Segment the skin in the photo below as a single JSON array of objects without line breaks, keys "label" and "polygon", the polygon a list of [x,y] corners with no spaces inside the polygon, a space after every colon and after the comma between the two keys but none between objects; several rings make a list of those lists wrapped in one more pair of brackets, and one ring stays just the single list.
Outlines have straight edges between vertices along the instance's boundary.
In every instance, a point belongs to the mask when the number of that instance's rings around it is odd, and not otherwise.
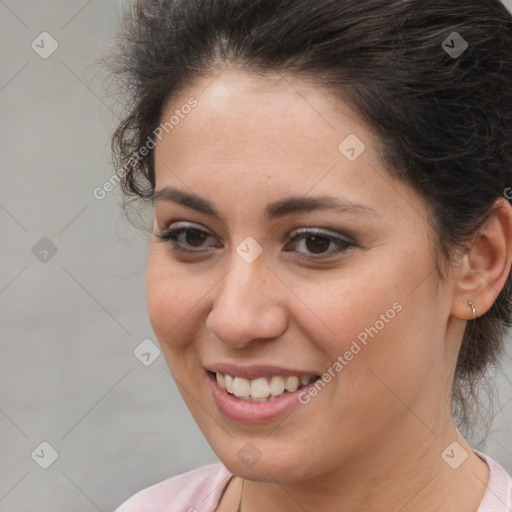
[{"label": "skin", "polygon": [[[169,367],[194,418],[218,457],[233,474],[218,511],[237,511],[244,478],[242,512],[269,511],[446,511],[475,512],[484,496],[489,477],[488,468],[455,429],[450,413],[450,389],[465,324],[474,317],[467,300],[472,300],[479,316],[490,308],[504,284],[511,266],[512,214],[508,202],[503,201],[468,251],[453,265],[447,279],[442,281],[435,269],[427,203],[413,188],[392,178],[379,157],[378,140],[368,125],[345,103],[313,85],[288,76],[259,77],[228,68],[219,75],[202,78],[171,100],[161,118],[166,119],[192,96],[199,104],[155,145],[156,191],[168,186],[196,194],[214,203],[222,219],[166,200],[155,201],[154,234],[185,221],[211,234],[203,240],[181,237],[181,243],[197,252],[189,256],[173,250],[172,245],[153,236],[147,272],[147,297],[150,320]],[[267,363],[323,374],[366,328],[372,326],[397,301],[403,307],[308,405],[301,405],[285,418],[262,424],[242,424],[226,419],[216,407],[203,365],[229,360],[241,365]],[[374,212],[320,210],[269,221],[263,213],[267,204],[292,195],[331,195],[370,207]],[[355,245],[338,253],[334,242],[318,250],[308,237],[290,243],[290,232],[307,227],[353,237]],[[351,163],[337,147],[350,134],[356,134],[367,149]],[[235,250],[248,235],[256,239],[264,252],[249,265]],[[457,469],[452,469],[440,455],[455,440],[469,456]],[[261,459],[249,469],[236,454],[249,441],[261,452]],[[331,257],[314,261],[315,254],[324,253]]]}]

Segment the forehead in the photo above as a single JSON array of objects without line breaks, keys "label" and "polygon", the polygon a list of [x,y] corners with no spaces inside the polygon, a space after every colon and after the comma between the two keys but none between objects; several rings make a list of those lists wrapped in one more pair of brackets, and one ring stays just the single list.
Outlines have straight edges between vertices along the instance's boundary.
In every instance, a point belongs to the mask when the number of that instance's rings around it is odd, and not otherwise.
[{"label": "forehead", "polygon": [[[347,129],[358,132],[365,138],[372,136],[370,126],[365,126],[359,115],[339,95],[335,96],[324,88],[303,79],[285,75],[275,75],[263,76],[227,69],[216,75],[204,77],[172,99],[165,108],[162,121],[178,110],[193,96],[199,103],[190,116],[208,122],[201,135],[204,140],[210,140],[222,135],[226,144],[236,136],[236,132],[222,133],[210,131],[210,125],[214,123],[218,129],[223,124],[228,128],[232,128],[232,123],[236,123],[237,131],[242,136],[252,131],[256,142],[265,138],[266,132],[261,130],[263,124],[273,129],[281,129],[281,138],[287,138],[288,134],[302,140],[306,139],[319,141],[328,132],[341,134]],[[183,131],[182,127],[176,126],[174,131]]]},{"label": "forehead", "polygon": [[[157,142],[155,153],[156,190],[167,185],[187,189],[203,196],[213,196],[220,202],[235,204],[243,194],[249,203],[257,203],[256,198],[266,197],[266,203],[279,200],[283,195],[340,194],[354,202],[362,203],[371,201],[374,209],[389,209],[391,201],[399,200],[402,204],[401,194],[396,195],[396,187],[402,186],[387,173],[378,155],[378,139],[350,106],[318,86],[286,76],[262,77],[226,69],[221,75],[204,77],[175,97],[166,106],[161,119],[163,124],[173,116],[180,121]],[[196,103],[193,109],[182,109],[192,98]]]}]

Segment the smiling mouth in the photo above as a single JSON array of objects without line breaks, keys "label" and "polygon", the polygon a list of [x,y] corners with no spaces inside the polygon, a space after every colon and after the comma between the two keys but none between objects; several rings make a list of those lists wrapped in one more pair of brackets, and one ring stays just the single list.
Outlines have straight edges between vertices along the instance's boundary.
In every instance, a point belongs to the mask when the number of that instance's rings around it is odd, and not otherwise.
[{"label": "smiling mouth", "polygon": [[224,390],[231,396],[239,400],[249,402],[269,402],[275,400],[283,395],[295,392],[299,390],[320,378],[318,375],[300,376],[281,376],[277,375],[269,377],[262,377],[252,380],[211,371],[207,372],[215,378],[220,388]]}]

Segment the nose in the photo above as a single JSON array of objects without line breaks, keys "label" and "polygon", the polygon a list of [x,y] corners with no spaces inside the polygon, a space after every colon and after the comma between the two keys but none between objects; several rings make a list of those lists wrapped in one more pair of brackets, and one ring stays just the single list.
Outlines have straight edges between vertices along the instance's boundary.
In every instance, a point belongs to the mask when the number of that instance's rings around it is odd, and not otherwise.
[{"label": "nose", "polygon": [[214,298],[212,307],[206,321],[206,328],[225,344],[233,348],[243,348],[255,341],[275,339],[282,335],[287,329],[287,318],[285,304],[287,293],[284,285],[265,264],[263,258],[259,258],[255,261],[249,264],[236,255],[234,264],[216,288],[217,294]]}]

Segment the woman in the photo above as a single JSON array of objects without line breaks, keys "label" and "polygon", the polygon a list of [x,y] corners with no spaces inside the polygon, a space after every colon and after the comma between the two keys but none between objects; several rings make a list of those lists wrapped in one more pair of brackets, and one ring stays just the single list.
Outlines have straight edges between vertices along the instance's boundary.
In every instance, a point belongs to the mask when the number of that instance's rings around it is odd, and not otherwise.
[{"label": "woman", "polygon": [[497,0],[435,0],[142,0],[127,12],[110,62],[127,87],[129,111],[112,138],[124,192],[154,205],[154,226],[147,273],[147,300],[151,323],[171,372],[192,415],[222,463],[205,466],[144,489],[119,507],[117,512],[160,511],[404,511],[506,512],[511,508],[512,479],[493,458],[471,448],[456,426],[470,427],[469,403],[486,368],[498,360],[511,319],[512,208],[505,195],[512,178],[512,17]]}]

